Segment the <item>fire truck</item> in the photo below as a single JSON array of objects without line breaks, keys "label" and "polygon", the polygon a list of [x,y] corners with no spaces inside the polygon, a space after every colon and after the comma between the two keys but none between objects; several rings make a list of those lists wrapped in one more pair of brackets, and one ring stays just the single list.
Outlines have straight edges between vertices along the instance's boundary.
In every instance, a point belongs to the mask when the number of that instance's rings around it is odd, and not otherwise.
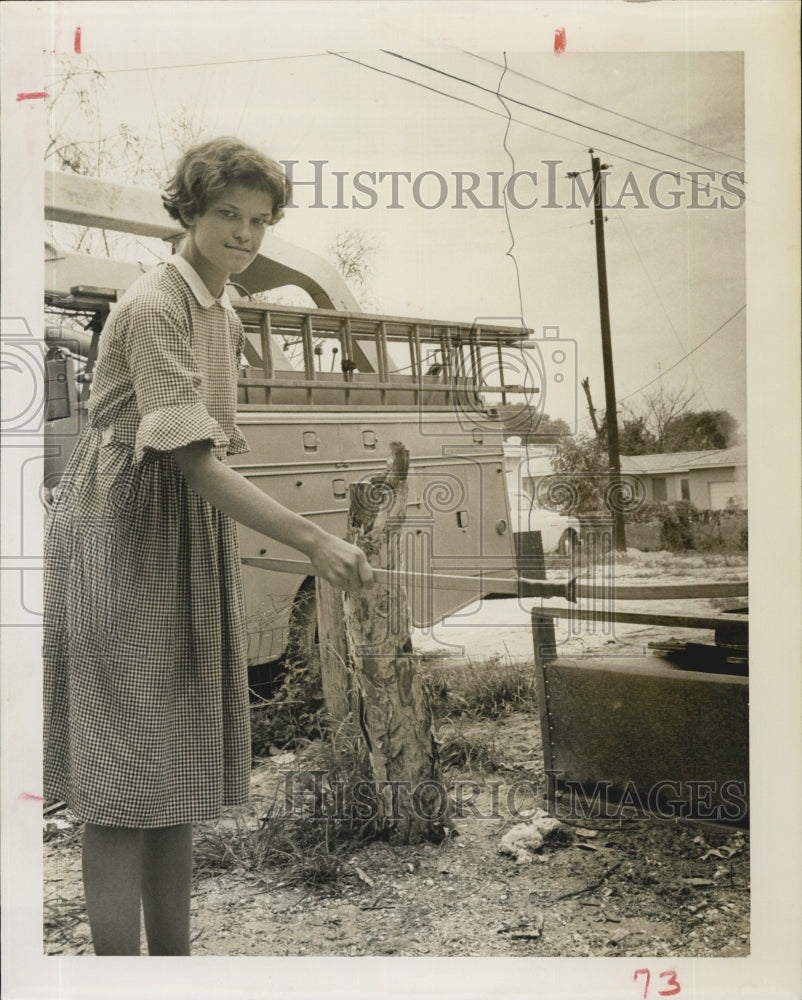
[{"label": "fire truck", "polygon": [[[413,625],[425,629],[474,601],[495,596],[500,581],[509,580],[508,597],[520,573],[543,577],[541,550],[536,533],[527,539],[516,533],[510,511],[499,405],[520,403],[531,408],[539,393],[537,346],[522,325],[468,323],[363,313],[343,280],[326,260],[268,234],[257,258],[228,290],[246,331],[245,357],[239,384],[237,421],[251,450],[229,461],[239,473],[289,508],[344,536],[350,484],[384,471],[392,442],[401,442],[410,452],[409,499],[403,542],[409,574],[408,599]],[[145,269],[137,263],[75,253],[48,243],[45,258],[47,412],[45,490],[54,491],[86,416],[93,370],[104,323],[126,289]],[[313,641],[316,622],[313,578],[264,570],[259,560],[288,558],[292,552],[244,527],[240,531],[248,626],[248,658],[252,673]],[[46,174],[46,219],[167,240],[175,248],[183,233],[166,215],[158,193],[61,173]],[[308,308],[264,303],[263,293],[286,286],[301,287],[315,303]],[[434,573],[441,579],[436,588],[418,583]],[[462,578],[453,590],[447,576]]]}]

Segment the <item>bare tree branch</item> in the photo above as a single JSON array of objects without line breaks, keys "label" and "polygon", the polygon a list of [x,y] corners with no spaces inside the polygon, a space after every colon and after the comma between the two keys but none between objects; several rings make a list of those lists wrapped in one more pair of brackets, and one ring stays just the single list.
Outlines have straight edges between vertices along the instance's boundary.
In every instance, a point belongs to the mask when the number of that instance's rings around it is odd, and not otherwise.
[{"label": "bare tree branch", "polygon": [[379,247],[377,242],[362,230],[345,230],[337,234],[329,252],[337,269],[345,280],[353,289],[361,304],[364,306],[373,301],[368,289],[371,273],[371,259]]}]

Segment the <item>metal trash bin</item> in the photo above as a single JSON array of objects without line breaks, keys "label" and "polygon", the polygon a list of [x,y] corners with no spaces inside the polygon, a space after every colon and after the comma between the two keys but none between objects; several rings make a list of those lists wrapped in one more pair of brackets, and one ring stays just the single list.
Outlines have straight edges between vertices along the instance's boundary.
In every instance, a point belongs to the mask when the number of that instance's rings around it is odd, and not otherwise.
[{"label": "metal trash bin", "polygon": [[[575,658],[558,654],[552,613],[533,608],[532,621],[537,686],[549,810],[560,818],[611,819],[640,812],[664,819],[689,819],[747,827],[749,774],[748,677],[743,676],[743,655],[732,656],[734,673],[721,668],[721,658],[711,657],[716,673],[699,669],[698,645],[690,668],[677,655],[668,659],[624,646],[619,655],[606,649],[603,655],[584,654]],[[618,615],[618,620],[637,620],[637,616]],[[731,638],[732,628],[722,630]]]}]

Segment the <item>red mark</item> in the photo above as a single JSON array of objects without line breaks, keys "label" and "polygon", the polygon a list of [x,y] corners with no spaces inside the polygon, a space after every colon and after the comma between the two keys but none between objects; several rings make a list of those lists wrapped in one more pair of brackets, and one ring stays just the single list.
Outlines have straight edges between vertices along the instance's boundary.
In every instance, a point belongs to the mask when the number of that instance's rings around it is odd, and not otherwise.
[{"label": "red mark", "polygon": [[26,100],[34,100],[45,99],[49,97],[48,93],[44,91],[38,92],[26,92],[18,93],[16,99],[18,102]]},{"label": "red mark", "polygon": [[74,34],[74,50],[75,54],[81,54],[81,30],[80,26],[76,28]]},{"label": "red mark", "polygon": [[23,792],[18,795],[17,799],[24,801],[30,801],[43,802],[44,798],[41,796],[25,792]]},{"label": "red mark", "polygon": [[650,970],[646,968],[635,970],[633,978],[636,982],[639,976],[644,975],[645,977],[645,983],[643,993],[643,1000],[647,1000],[650,981],[651,977]]},{"label": "red mark", "polygon": [[564,28],[555,30],[554,41],[554,53],[559,55],[564,53],[566,46],[566,32]]},{"label": "red mark", "polygon": [[[658,996],[673,996],[681,993],[681,986],[676,977],[677,973],[673,969],[659,972],[659,978],[666,980],[666,986],[671,987],[668,989],[657,990]],[[651,973],[648,968],[636,969],[633,978],[636,983],[639,976],[645,976],[644,986],[642,995],[644,1000],[648,1000],[651,978]]]}]

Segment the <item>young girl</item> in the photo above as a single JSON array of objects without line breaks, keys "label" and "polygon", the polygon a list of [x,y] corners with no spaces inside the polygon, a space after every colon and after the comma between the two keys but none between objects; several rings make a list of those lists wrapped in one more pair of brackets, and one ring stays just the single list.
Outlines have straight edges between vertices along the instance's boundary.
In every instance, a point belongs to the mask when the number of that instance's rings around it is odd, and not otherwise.
[{"label": "young girl", "polygon": [[250,744],[244,610],[236,521],[300,551],[312,561],[315,572],[343,589],[369,585],[373,573],[361,551],[273,501],[220,460],[248,449],[235,423],[236,382],[245,333],[224,289],[230,275],[243,271],[256,256],[267,228],[279,221],[291,192],[279,165],[241,142],[226,137],[198,145],[184,154],[163,198],[166,209],[187,231],[181,252],[136,281],[113,312],[102,334],[87,426],[70,459],[46,531],[44,654],[45,682],[45,795],[64,800],[84,822],[83,875],[87,908],[96,955],[139,955],[141,903],[150,955],[188,955],[193,822],[216,819],[222,806],[245,804],[249,792]]}]

